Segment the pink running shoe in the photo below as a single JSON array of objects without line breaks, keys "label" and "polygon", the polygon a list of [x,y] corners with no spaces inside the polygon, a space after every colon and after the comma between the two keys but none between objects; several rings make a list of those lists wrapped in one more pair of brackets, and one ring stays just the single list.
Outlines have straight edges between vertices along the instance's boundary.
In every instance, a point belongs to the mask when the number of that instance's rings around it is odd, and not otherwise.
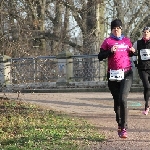
[{"label": "pink running shoe", "polygon": [[127,132],[125,128],[121,130],[120,138],[127,138]]},{"label": "pink running shoe", "polygon": [[144,115],[148,115],[149,109],[149,107],[144,111],[143,112]]}]

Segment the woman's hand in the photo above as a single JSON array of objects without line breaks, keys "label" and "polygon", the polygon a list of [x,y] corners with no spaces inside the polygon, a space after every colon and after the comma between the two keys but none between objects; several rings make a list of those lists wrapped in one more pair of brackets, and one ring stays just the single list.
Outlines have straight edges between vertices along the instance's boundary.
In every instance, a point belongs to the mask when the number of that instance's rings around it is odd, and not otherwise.
[{"label": "woman's hand", "polygon": [[116,52],[117,48],[118,47],[114,45],[111,49],[112,54],[114,52]]},{"label": "woman's hand", "polygon": [[135,50],[132,46],[129,50],[134,53],[135,53]]}]

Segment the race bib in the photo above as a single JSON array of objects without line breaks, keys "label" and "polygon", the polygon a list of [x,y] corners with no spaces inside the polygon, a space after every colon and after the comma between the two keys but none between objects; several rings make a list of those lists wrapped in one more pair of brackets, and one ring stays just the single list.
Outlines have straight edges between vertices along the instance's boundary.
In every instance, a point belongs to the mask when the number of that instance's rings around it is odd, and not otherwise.
[{"label": "race bib", "polygon": [[140,51],[140,55],[142,60],[149,60],[150,58],[150,49],[141,49]]},{"label": "race bib", "polygon": [[109,80],[112,81],[120,81],[124,79],[124,69],[115,70],[111,70],[110,68],[110,76]]}]

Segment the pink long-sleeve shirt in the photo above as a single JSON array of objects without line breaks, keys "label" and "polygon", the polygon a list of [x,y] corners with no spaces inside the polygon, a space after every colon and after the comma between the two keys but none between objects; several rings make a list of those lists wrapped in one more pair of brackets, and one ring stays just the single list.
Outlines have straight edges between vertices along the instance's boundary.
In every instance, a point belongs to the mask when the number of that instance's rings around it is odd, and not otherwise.
[{"label": "pink long-sleeve shirt", "polygon": [[132,44],[129,38],[125,37],[124,36],[122,40],[117,40],[111,37],[107,38],[106,38],[102,44],[101,47],[104,50],[110,50],[114,45],[117,46],[116,52],[115,52],[108,57],[108,72],[110,69],[115,70],[121,69],[130,70],[131,68],[131,61],[129,55],[130,52],[129,49],[130,48],[132,47]]}]

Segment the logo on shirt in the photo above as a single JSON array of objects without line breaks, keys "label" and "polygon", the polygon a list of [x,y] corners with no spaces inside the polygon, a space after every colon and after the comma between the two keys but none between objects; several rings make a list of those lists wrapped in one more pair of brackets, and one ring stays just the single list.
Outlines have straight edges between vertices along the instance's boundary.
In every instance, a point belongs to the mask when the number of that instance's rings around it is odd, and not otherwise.
[{"label": "logo on shirt", "polygon": [[125,51],[130,47],[128,45],[115,43],[115,46],[117,46],[117,51]]}]

